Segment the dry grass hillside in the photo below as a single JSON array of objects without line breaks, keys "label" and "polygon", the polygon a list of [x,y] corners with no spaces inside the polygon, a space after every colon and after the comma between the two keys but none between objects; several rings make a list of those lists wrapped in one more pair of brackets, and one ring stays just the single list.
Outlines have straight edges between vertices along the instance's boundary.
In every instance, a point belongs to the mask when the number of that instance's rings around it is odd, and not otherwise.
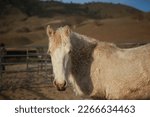
[{"label": "dry grass hillside", "polygon": [[41,2],[42,7],[39,13],[33,12],[34,15],[29,14],[20,8],[13,5],[7,5],[3,11],[0,16],[0,43],[2,42],[6,44],[6,46],[19,46],[17,47],[26,46],[47,46],[47,41],[48,43],[47,37],[45,31],[47,25],[49,24],[56,28],[60,26],[69,25],[72,29],[72,30],[88,36],[93,37],[99,40],[119,43],[130,42],[150,42],[150,32],[149,34],[150,26],[150,13],[143,13],[143,12],[133,8],[119,4],[103,3],[90,3],[82,5],[78,4],[66,4],[59,2]]},{"label": "dry grass hillside", "polygon": [[104,41],[106,41],[120,43],[139,43],[137,42],[141,43],[150,42],[150,32],[149,34],[150,26],[150,22],[141,20],[143,21],[136,20],[129,18],[120,18],[116,19],[106,19],[102,20],[92,21],[81,26],[76,29],[76,31],[81,33],[95,38]]}]

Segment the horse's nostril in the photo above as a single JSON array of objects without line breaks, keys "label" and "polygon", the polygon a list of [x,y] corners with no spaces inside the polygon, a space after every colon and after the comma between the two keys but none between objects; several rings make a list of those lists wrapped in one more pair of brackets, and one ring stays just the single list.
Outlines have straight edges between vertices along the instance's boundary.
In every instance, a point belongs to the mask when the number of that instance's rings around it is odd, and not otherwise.
[{"label": "horse's nostril", "polygon": [[58,85],[62,87],[67,87],[67,81],[65,81],[62,83],[55,82],[57,81],[55,79],[53,82],[54,86],[57,86]]},{"label": "horse's nostril", "polygon": [[64,87],[67,87],[67,81],[64,81]]}]

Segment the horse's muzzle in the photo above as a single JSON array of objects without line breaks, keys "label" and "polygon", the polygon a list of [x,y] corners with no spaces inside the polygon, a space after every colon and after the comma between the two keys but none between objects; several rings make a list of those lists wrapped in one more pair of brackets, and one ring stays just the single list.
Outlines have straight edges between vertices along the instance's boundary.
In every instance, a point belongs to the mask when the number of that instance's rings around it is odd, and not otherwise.
[{"label": "horse's muzzle", "polygon": [[62,83],[57,83],[55,79],[53,83],[54,85],[57,89],[59,91],[65,91],[67,86],[67,81],[65,81]]}]

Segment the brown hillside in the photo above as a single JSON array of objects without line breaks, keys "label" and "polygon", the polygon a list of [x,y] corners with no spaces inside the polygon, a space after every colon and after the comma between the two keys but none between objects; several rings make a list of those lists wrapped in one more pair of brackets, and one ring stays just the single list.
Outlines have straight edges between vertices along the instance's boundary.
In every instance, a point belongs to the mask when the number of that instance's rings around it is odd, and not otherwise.
[{"label": "brown hillside", "polygon": [[143,21],[136,20],[129,18],[121,18],[117,19],[109,19],[94,21],[81,26],[74,30],[76,31],[83,34],[90,36],[102,41],[106,41],[120,43],[127,43],[134,42],[132,43],[143,42],[150,42],[150,32],[149,34],[150,26],[150,22],[141,20]]},{"label": "brown hillside", "polygon": [[8,46],[47,46],[47,36],[45,32],[46,27],[49,23],[52,27],[56,28],[60,26],[69,25],[75,31],[88,36],[93,37],[99,40],[119,43],[130,42],[150,42],[150,32],[149,34],[150,26],[150,17],[149,13],[144,13],[140,11],[133,8],[118,4],[114,5],[115,4],[97,3],[91,3],[82,5],[76,4],[63,4],[59,2],[54,4],[49,2],[47,3],[43,3],[45,9],[43,13],[46,17],[41,17],[37,15],[31,16],[22,11],[18,8],[10,5],[0,17],[0,43],[4,43]]}]

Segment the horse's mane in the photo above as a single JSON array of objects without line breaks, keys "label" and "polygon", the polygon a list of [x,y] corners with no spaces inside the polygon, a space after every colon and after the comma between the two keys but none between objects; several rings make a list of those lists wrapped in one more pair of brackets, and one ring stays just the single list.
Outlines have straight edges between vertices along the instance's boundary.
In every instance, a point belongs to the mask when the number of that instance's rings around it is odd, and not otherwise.
[{"label": "horse's mane", "polygon": [[119,48],[113,43],[100,41],[94,38],[89,37],[75,32],[72,32],[71,35],[71,42],[73,46],[74,44],[76,49],[86,48],[90,49],[92,47],[93,49],[93,46],[99,48],[99,47],[102,48],[108,47],[111,48]]},{"label": "horse's mane", "polygon": [[84,35],[79,34],[75,32],[72,32],[71,35],[71,43],[74,45],[78,45],[74,47],[77,47],[78,49],[88,47],[92,45],[96,45],[98,42],[96,39],[88,37]]},{"label": "horse's mane", "polygon": [[98,42],[99,41],[94,38],[89,37],[75,32],[72,32],[71,35],[72,38],[77,38],[83,40],[87,42],[92,43],[94,44]]}]

